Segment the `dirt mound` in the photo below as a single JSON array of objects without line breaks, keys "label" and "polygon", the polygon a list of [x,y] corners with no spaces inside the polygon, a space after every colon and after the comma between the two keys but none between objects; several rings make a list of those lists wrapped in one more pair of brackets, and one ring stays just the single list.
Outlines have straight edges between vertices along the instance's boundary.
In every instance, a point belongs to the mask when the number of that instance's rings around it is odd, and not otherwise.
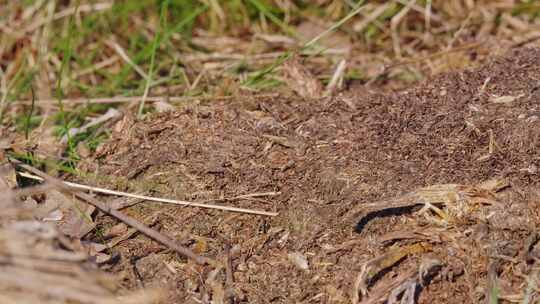
[{"label": "dirt mound", "polygon": [[[146,191],[154,195],[194,201],[221,200],[233,206],[277,211],[280,215],[272,218],[144,203],[130,208],[126,211],[142,220],[150,216],[162,231],[202,254],[231,261],[226,270],[201,268],[140,237],[128,239],[113,249],[121,254],[122,260],[111,270],[124,272],[128,287],[171,284],[170,302],[196,303],[205,299],[229,296],[240,302],[263,303],[375,301],[391,297],[394,289],[396,300],[420,289],[419,302],[477,302],[495,293],[499,299],[518,299],[527,291],[527,278],[536,276],[537,236],[534,231],[539,222],[540,186],[540,49],[522,49],[492,61],[478,70],[457,72],[436,77],[407,90],[389,94],[380,94],[358,90],[329,99],[305,100],[292,97],[280,97],[261,100],[246,96],[231,102],[191,105],[176,113],[156,115],[140,123],[127,117],[117,127],[110,142],[99,149],[95,161],[85,163],[102,177],[95,182],[133,191]],[[406,193],[411,197],[422,197],[389,212],[383,212],[383,205]],[[361,206],[380,200],[381,210],[368,214]],[[279,192],[278,196],[235,198],[244,194]],[[443,200],[432,201],[421,194],[434,189]],[[426,205],[421,214],[410,209],[413,205]],[[488,180],[504,186],[490,188]],[[438,269],[430,276],[422,276],[431,269]],[[443,185],[414,192],[424,186]],[[410,234],[395,236],[396,231]],[[413,277],[416,283],[406,287]]]}]

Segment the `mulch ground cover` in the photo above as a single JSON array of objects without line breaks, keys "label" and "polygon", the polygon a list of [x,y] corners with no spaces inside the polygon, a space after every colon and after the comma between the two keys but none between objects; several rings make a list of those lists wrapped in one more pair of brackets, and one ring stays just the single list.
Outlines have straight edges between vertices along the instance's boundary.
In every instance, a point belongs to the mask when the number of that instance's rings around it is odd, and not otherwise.
[{"label": "mulch ground cover", "polygon": [[154,203],[139,203],[123,211],[176,240],[198,254],[223,261],[219,267],[200,266],[136,233],[128,234],[113,218],[98,216],[99,230],[86,238],[100,243],[119,236],[123,240],[107,252],[118,259],[102,267],[119,275],[127,288],[160,287],[167,291],[167,303],[349,303],[378,303],[386,300],[390,303],[475,303],[486,300],[538,302],[537,289],[538,276],[540,204],[540,49],[523,48],[491,60],[479,69],[459,71],[437,76],[407,89],[389,93],[377,93],[361,86],[328,98],[308,99],[283,94],[264,98],[246,95],[220,102],[192,103],[175,112],[158,114],[137,122],[129,113],[117,124],[110,140],[80,164],[80,168],[97,174],[93,184],[163,197],[279,212],[275,217],[260,216]]}]

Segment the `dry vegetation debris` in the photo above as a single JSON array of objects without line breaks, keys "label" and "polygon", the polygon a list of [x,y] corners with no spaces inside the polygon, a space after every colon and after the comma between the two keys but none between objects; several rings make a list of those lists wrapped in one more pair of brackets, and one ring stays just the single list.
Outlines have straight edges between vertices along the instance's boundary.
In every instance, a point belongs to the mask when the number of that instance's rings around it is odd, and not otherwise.
[{"label": "dry vegetation debris", "polygon": [[[0,152],[24,161],[49,172],[107,188],[146,195],[134,199],[118,198],[105,205],[93,196],[82,194],[43,174],[51,183],[25,188],[16,187],[30,182],[6,165],[0,177],[0,257],[2,302],[52,302],[150,302],[160,297],[151,288],[166,288],[161,302],[206,303],[244,302],[399,303],[456,302],[538,302],[538,288],[540,168],[539,50],[521,48],[539,41],[538,5],[533,1],[360,1],[244,1],[130,1],[124,2],[0,1]],[[229,204],[241,209],[270,210],[275,218],[197,209],[191,202]],[[186,207],[142,203],[147,195],[174,198]],[[118,299],[119,289],[141,289],[142,293]],[[97,266],[116,275],[117,282],[93,268]],[[61,288],[47,288],[44,278],[55,280]],[[36,218],[56,222],[59,231]],[[429,77],[427,82],[412,86],[415,81]],[[506,57],[494,57],[510,50]]]}]

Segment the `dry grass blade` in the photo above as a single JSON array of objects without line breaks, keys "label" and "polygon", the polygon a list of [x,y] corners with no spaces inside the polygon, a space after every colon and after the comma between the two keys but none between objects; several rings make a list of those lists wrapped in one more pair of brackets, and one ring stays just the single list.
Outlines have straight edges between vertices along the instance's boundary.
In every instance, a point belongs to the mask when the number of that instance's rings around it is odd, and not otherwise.
[{"label": "dry grass blade", "polygon": [[73,79],[76,79],[85,75],[93,73],[102,69],[115,63],[119,60],[118,56],[113,56],[111,57],[106,59],[87,68],[79,71],[74,72]]},{"label": "dry grass blade", "polygon": [[345,59],[342,59],[338,64],[330,81],[326,87],[326,95],[332,95],[336,90],[337,89],[342,87],[343,85],[343,81],[347,63]]},{"label": "dry grass blade", "polygon": [[[126,103],[132,103],[140,100],[142,97],[138,96],[130,97],[114,96],[116,97],[90,98],[82,98],[64,99],[65,106],[85,104],[103,104]],[[235,96],[159,96],[150,96],[146,98],[146,102],[181,102],[205,100],[230,100],[236,98]],[[55,105],[58,101],[55,99],[41,99],[35,101],[36,106],[45,106],[49,107]],[[254,95],[254,97],[263,98],[268,98],[277,96],[276,92],[267,94],[260,94]],[[18,100],[11,103],[16,104],[29,105],[33,102],[30,100]]]},{"label": "dry grass blade", "polygon": [[145,73],[143,69],[136,64],[128,55],[122,47],[115,41],[106,41],[106,44],[114,50],[120,57],[138,73],[142,78],[146,80],[149,79],[149,75]]},{"label": "dry grass blade", "polygon": [[[110,2],[104,2],[100,3],[86,4],[76,7],[71,7],[64,10],[56,13],[52,16],[52,20],[57,20],[76,14],[80,13],[95,12],[107,10],[111,8],[113,4]],[[45,19],[40,18],[25,28],[22,32],[32,32],[50,21]]]},{"label": "dry grass blade", "polygon": [[353,28],[356,32],[361,32],[370,24],[379,18],[388,8],[391,4],[390,2],[386,2],[385,4],[378,6],[361,21],[355,24]]},{"label": "dry grass blade", "polygon": [[392,37],[394,52],[397,58],[402,58],[402,52],[400,44],[401,39],[398,31],[398,27],[402,21],[411,9],[412,7],[416,2],[416,0],[410,0],[402,10],[391,19],[391,27]]},{"label": "dry grass blade", "polygon": [[[62,182],[64,185],[76,190],[86,190],[98,193],[108,194],[144,200],[164,203],[187,206],[227,211],[250,214],[269,216],[277,216],[278,212],[271,212],[226,206],[215,205],[203,203],[161,198],[141,195],[95,187],[69,182]],[[266,192],[262,193],[258,193],[248,194],[230,198],[207,200],[208,201],[234,200],[258,197],[279,195],[279,192]],[[42,179],[30,174],[21,173],[20,175],[35,180],[42,180]]]},{"label": "dry grass blade", "polygon": [[69,137],[67,134],[63,136],[60,142],[64,144],[68,142],[68,138],[73,137],[78,134],[84,132],[93,126],[101,124],[110,120],[118,119],[122,116],[121,112],[113,108],[109,108],[106,113],[98,117],[93,119],[86,124],[78,128],[72,128],[68,131]]}]

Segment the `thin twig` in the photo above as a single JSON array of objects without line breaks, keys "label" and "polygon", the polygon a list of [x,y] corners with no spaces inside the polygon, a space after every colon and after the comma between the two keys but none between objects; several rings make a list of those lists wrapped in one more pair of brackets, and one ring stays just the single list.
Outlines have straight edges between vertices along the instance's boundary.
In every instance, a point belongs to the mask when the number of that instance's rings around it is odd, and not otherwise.
[{"label": "thin twig", "polygon": [[172,239],[154,230],[133,218],[126,215],[117,210],[115,210],[104,204],[86,193],[72,191],[76,188],[68,184],[48,175],[41,171],[14,159],[13,162],[22,168],[40,177],[45,181],[50,183],[58,188],[72,192],[77,197],[85,201],[103,212],[112,216],[128,225],[136,229],[145,235],[161,244],[166,246],[178,253],[186,257],[191,259],[197,263],[203,265],[207,264],[211,265],[215,265],[218,263],[212,259],[198,255],[187,248],[179,245]]},{"label": "thin twig", "polygon": [[[135,194],[124,192],[95,187],[69,182],[63,182],[63,184],[73,189],[81,190],[85,190],[93,192],[141,199],[151,201],[180,205],[227,211],[268,216],[277,216],[278,212],[272,212],[233,207],[208,204],[197,202],[192,202],[170,199],[160,198]],[[245,195],[233,198],[232,199],[242,199],[252,197],[269,196],[281,194],[278,192],[271,192],[267,193],[258,193]],[[18,173],[22,176],[36,180],[43,180],[37,176],[25,173]],[[221,199],[217,199],[213,201],[218,201]],[[232,200],[230,199],[223,199],[226,200]]]}]

